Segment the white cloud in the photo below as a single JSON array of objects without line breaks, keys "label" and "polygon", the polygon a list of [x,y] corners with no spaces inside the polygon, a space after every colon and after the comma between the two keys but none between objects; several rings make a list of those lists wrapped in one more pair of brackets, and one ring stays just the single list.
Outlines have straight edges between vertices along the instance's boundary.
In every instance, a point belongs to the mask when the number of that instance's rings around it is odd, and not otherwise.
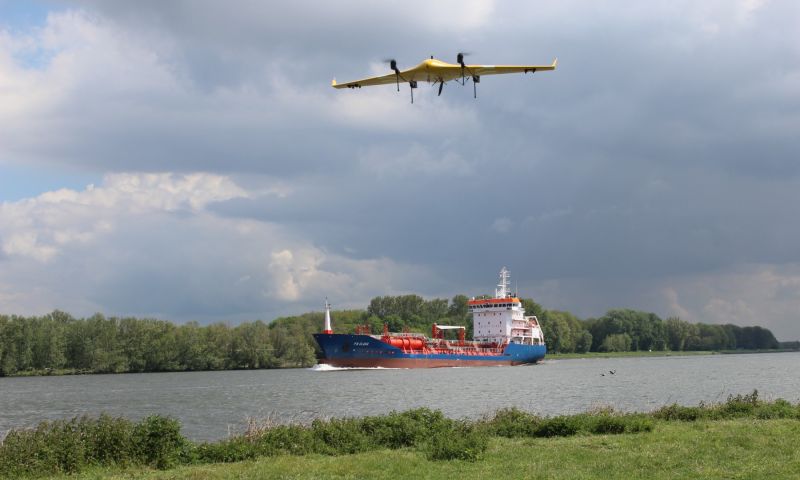
[{"label": "white cloud", "polygon": [[750,323],[754,323],[753,320],[756,316],[756,312],[742,299],[732,299],[712,298],[702,307],[702,316],[706,323],[723,324],[729,323],[743,325]]},{"label": "white cloud", "polygon": [[730,323],[740,325],[759,325],[768,327],[775,333],[779,340],[793,340],[800,322],[800,264],[787,264],[779,266],[764,264],[750,264],[723,271],[704,273],[667,280],[671,286],[665,289],[666,297],[672,306],[671,313],[691,321],[720,324]]},{"label": "white cloud", "polygon": [[[774,267],[781,282],[753,274],[735,282],[729,274],[742,261],[782,264],[797,261],[798,229],[791,206],[797,204],[798,56],[797,6],[791,2],[734,1],[629,3],[448,1],[444,2],[294,2],[279,6],[249,0],[230,5],[212,1],[87,2],[81,8],[51,14],[41,27],[0,33],[0,164],[35,169],[62,163],[100,178],[105,173],[134,171],[215,172],[187,175],[122,173],[86,190],[56,190],[3,206],[0,228],[0,298],[12,312],[55,304],[83,311],[177,312],[190,306],[212,315],[298,304],[321,294],[363,300],[370,294],[436,290],[422,264],[437,265],[455,294],[483,281],[486,263],[504,264],[509,251],[516,255],[514,269],[554,298],[558,307],[597,316],[606,307],[628,306],[716,321],[738,311],[769,315],[748,322],[781,325],[792,309],[793,273]],[[390,86],[340,91],[329,87],[331,75],[344,80],[387,70],[380,58],[393,55],[406,67],[431,54],[450,62],[461,48],[476,51],[469,61],[493,63],[562,60],[558,70],[542,75],[485,79],[477,102],[470,89],[448,84],[441,98],[426,84],[416,91],[416,104]],[[526,235],[475,235],[474,218],[483,219],[499,233],[519,230]],[[511,223],[491,200],[499,191],[518,219]]]},{"label": "white cloud", "polygon": [[0,202],[0,246],[6,255],[30,257],[42,262],[50,261],[64,248],[71,244],[88,244],[99,235],[108,234],[127,216],[145,215],[154,212],[171,212],[183,210],[198,212],[208,203],[236,198],[246,197],[250,195],[226,177],[210,174],[198,173],[179,176],[167,173],[149,174],[112,174],[107,176],[101,188],[90,185],[83,191],[64,189],[44,193],[36,197],[13,202]]},{"label": "white cloud", "polygon": [[[0,32],[0,121],[5,127],[0,133],[1,161],[82,164],[107,170],[173,169],[178,165],[189,171],[208,165],[223,171],[260,169],[280,162],[282,154],[295,150],[283,140],[335,128],[346,133],[354,131],[409,133],[431,135],[474,130],[479,124],[474,105],[453,103],[435,96],[434,89],[418,89],[416,105],[410,106],[405,95],[393,95],[388,86],[355,92],[334,90],[323,83],[295,73],[298,64],[294,58],[271,57],[248,62],[249,72],[236,82],[206,88],[199,84],[203,79],[191,74],[186,54],[168,34],[146,31],[130,31],[111,19],[78,10],[50,14],[43,26],[28,33],[22,40],[8,32]],[[45,52],[46,62],[28,66],[23,58]],[[483,12],[491,9],[491,2],[477,2],[465,12]],[[460,9],[468,24],[477,21]],[[299,146],[310,149],[315,143],[307,142]]]},{"label": "white cloud", "polygon": [[664,296],[667,300],[669,306],[669,310],[668,314],[671,316],[677,316],[684,319],[689,319],[692,315],[689,311],[680,304],[679,296],[675,288],[669,287],[664,287],[663,292]]},{"label": "white cloud", "polygon": [[404,290],[416,278],[429,275],[426,269],[400,264],[388,259],[354,259],[326,252],[287,227],[258,221],[217,217],[206,208],[213,203],[273,191],[269,185],[262,189],[246,190],[227,177],[205,173],[128,173],[108,175],[100,186],[91,185],[81,191],[62,189],[19,201],[0,203],[0,300],[5,313],[32,314],[61,308],[82,316],[98,310],[111,314],[152,314],[174,319],[254,318],[271,318],[281,312],[298,312],[317,307],[326,295],[341,303],[362,306],[373,294]]}]

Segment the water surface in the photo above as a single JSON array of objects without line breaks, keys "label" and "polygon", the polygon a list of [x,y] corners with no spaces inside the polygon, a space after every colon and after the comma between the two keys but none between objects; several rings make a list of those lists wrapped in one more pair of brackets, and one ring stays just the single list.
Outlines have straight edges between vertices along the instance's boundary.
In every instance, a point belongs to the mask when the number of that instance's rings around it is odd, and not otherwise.
[{"label": "water surface", "polygon": [[308,369],[167,373],[0,378],[0,434],[14,427],[32,426],[42,420],[105,412],[134,419],[155,413],[179,418],[185,435],[198,440],[218,439],[242,428],[248,417],[303,421],[317,417],[363,416],[421,407],[440,409],[449,417],[476,417],[506,407],[515,406],[544,415],[575,413],[601,405],[629,411],[647,411],[672,402],[693,406],[702,401],[723,401],[730,394],[748,393],[757,388],[763,398],[783,398],[797,403],[800,399],[800,353],[694,356],[605,358],[550,360],[532,366],[425,369],[330,370]]}]

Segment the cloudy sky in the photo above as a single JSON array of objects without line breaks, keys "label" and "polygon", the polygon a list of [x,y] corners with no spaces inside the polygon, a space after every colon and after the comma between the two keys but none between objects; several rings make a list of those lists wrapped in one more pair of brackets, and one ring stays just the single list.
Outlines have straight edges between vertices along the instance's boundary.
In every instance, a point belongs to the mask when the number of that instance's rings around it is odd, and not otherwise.
[{"label": "cloudy sky", "polygon": [[[429,298],[491,292],[500,266],[508,266],[521,294],[583,317],[602,315],[609,308],[630,307],[694,321],[769,326],[782,341],[800,337],[800,3],[791,0],[498,2],[475,0],[424,2],[101,1],[31,2],[0,1],[0,312],[36,315],[58,308],[80,316],[98,312],[187,320],[236,322],[319,309],[326,296],[338,307],[362,307],[375,295],[417,293]],[[471,85],[447,84],[440,98],[429,85],[420,85],[413,106],[406,91],[387,86],[342,91],[329,88],[332,77],[344,81],[389,72],[382,60],[392,56],[403,69],[431,55],[449,62],[466,49],[469,63],[560,63],[556,72],[483,78],[474,101]]]}]

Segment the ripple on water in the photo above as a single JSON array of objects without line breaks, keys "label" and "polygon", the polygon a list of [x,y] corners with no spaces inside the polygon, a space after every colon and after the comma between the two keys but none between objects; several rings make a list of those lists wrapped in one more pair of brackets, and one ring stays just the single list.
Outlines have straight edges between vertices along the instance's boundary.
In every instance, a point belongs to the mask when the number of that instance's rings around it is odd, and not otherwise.
[{"label": "ripple on water", "polygon": [[783,398],[796,403],[800,400],[800,352],[795,353],[549,360],[534,366],[425,369],[344,369],[322,365],[306,369],[65,376],[57,377],[0,378],[0,436],[10,428],[32,426],[42,420],[103,413],[137,419],[154,413],[179,418],[188,437],[199,440],[224,438],[237,425],[243,426],[248,418],[271,418],[286,419],[374,415],[420,407],[439,409],[452,418],[475,417],[513,406],[545,415],[573,413],[604,405],[627,411],[648,411],[671,402],[687,405],[725,400],[729,394],[748,393],[757,388],[763,398]]}]

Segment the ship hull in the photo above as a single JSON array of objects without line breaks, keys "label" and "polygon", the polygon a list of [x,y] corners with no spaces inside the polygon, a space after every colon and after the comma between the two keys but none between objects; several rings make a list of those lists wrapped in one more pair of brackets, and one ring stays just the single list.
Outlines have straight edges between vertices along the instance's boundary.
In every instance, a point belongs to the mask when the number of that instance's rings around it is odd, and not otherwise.
[{"label": "ship hull", "polygon": [[480,352],[476,349],[464,348],[457,348],[451,353],[434,353],[400,349],[369,335],[349,334],[313,334],[323,353],[320,363],[338,367],[361,368],[425,368],[491,366],[518,365],[536,363],[542,360],[546,353],[546,345],[531,345],[509,344],[503,350],[490,353]]}]

